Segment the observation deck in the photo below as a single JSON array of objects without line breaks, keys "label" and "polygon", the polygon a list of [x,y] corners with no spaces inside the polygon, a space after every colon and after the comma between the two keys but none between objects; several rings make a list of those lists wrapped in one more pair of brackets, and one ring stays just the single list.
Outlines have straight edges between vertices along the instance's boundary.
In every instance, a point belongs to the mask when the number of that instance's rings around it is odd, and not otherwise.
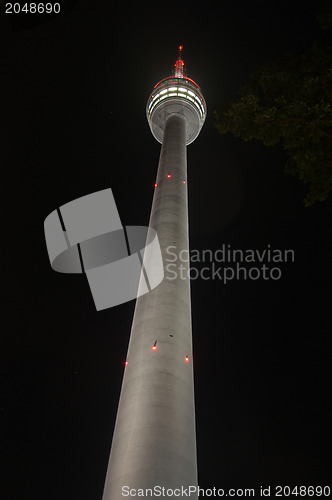
[{"label": "observation deck", "polygon": [[[191,144],[197,137],[204,123],[206,117],[207,111],[206,103],[200,88],[193,80],[183,75],[183,68],[184,64],[180,56],[175,64],[176,68],[174,76],[168,77],[157,83],[147,102],[146,113],[152,134],[158,142],[162,143],[166,119],[169,115],[178,114],[183,115],[186,120],[186,145]],[[180,62],[181,70],[177,70]]]}]

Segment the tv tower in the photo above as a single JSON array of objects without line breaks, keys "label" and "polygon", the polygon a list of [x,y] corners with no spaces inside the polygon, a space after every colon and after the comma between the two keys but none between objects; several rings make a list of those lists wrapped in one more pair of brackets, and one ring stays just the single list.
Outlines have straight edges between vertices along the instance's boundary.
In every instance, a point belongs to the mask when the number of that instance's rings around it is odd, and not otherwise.
[{"label": "tv tower", "polygon": [[[138,297],[135,310],[117,416],[103,495],[103,500],[119,500],[131,489],[153,490],[152,498],[160,497],[155,487],[182,491],[182,488],[197,487],[197,472],[191,316],[189,262],[180,261],[179,256],[181,251],[189,252],[187,188],[187,170],[186,147],[196,139],[203,125],[206,115],[206,104],[199,86],[186,76],[181,47],[172,74],[156,84],[147,102],[146,113],[151,131],[156,140],[162,144],[149,225],[157,231],[165,269],[165,277],[161,284],[145,295]],[[181,274],[168,276],[167,263],[176,259],[186,268]],[[197,494],[191,494],[190,499],[198,499]]]}]

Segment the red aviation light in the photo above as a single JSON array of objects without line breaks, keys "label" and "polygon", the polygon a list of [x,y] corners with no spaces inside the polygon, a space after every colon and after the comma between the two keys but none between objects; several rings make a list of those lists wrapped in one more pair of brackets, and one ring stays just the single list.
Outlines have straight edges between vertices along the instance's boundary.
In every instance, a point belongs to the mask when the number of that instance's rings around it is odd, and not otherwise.
[{"label": "red aviation light", "polygon": [[126,359],[125,364],[125,366],[128,365],[128,361]]},{"label": "red aviation light", "polygon": [[185,361],[188,362],[189,362],[189,357],[187,356],[185,356]]},{"label": "red aviation light", "polygon": [[171,178],[171,174],[169,174],[171,173],[167,174],[167,178]]},{"label": "red aviation light", "polygon": [[186,182],[187,181],[183,180],[183,184],[186,184]]},{"label": "red aviation light", "polygon": [[152,350],[156,350],[157,348],[157,344],[156,346],[157,342],[156,340],[153,346],[152,345]]},{"label": "red aviation light", "polygon": [[155,182],[154,187],[157,187],[157,183],[156,184]]}]

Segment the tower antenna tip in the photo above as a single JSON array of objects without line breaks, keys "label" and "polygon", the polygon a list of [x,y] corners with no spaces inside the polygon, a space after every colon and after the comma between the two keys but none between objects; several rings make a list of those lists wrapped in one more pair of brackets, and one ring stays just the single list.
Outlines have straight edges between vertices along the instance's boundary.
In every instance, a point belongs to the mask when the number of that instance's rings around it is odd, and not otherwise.
[{"label": "tower antenna tip", "polygon": [[181,45],[177,48],[179,49],[178,54],[178,58],[174,65],[175,67],[175,69],[173,71],[173,76],[178,77],[176,78],[181,78],[185,77],[185,70],[184,66],[185,66],[182,56],[183,45]]}]

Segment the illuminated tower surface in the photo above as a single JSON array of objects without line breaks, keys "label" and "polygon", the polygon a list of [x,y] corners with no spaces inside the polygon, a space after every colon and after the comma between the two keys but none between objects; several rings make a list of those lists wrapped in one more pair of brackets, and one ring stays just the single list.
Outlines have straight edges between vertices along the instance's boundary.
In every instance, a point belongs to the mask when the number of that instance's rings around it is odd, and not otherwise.
[{"label": "illuminated tower surface", "polygon": [[[189,251],[188,225],[186,146],[196,139],[206,118],[206,103],[198,85],[185,75],[185,69],[181,54],[181,46],[172,76],[164,79],[155,86],[148,100],[146,114],[153,135],[162,144],[149,225],[157,231],[164,262],[165,278],[159,286],[137,299],[112,445],[104,489],[103,500],[121,500],[126,487],[138,490],[158,487],[172,490],[197,486],[197,469],[191,320],[190,283],[188,276],[189,263],[179,261],[180,251]],[[171,272],[177,270],[179,264],[184,266],[182,274]],[[190,495],[190,499],[197,499],[197,495]],[[157,493],[153,498],[161,498]],[[167,270],[168,263],[172,266]]]}]

